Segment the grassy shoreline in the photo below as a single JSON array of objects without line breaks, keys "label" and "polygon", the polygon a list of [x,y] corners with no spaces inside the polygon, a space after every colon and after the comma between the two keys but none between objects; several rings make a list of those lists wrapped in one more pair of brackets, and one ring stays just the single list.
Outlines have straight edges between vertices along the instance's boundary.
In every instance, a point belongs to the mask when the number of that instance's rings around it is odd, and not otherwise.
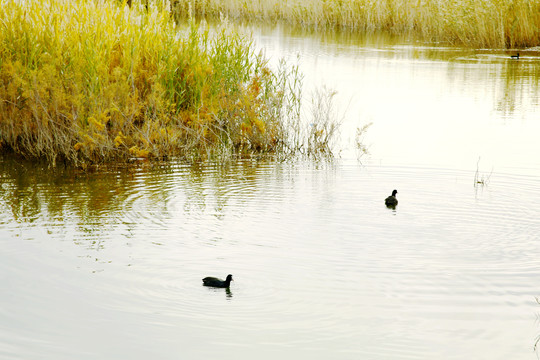
[{"label": "grassy shoreline", "polygon": [[298,121],[299,93],[301,77],[296,68],[284,64],[276,71],[271,70],[262,54],[257,53],[251,40],[229,31],[225,25],[211,31],[192,22],[187,26],[179,28],[171,18],[168,10],[151,3],[147,10],[140,6],[129,7],[111,0],[43,0],[36,2],[2,0],[0,11],[0,152],[13,152],[27,158],[45,159],[52,164],[61,161],[76,165],[125,160],[131,158],[162,158],[171,156],[192,159],[249,154],[260,154],[292,151],[288,145],[290,122]]},{"label": "grassy shoreline", "polygon": [[185,1],[171,0],[171,6],[177,17],[182,18],[191,16],[211,18],[225,16],[235,19],[272,22],[283,21],[292,25],[329,30],[341,30],[357,32],[368,32],[383,31],[395,34],[410,34],[426,41],[480,48],[492,48],[496,49],[533,47],[540,45],[540,0],[462,0],[458,1],[432,0],[308,0],[189,0]]}]

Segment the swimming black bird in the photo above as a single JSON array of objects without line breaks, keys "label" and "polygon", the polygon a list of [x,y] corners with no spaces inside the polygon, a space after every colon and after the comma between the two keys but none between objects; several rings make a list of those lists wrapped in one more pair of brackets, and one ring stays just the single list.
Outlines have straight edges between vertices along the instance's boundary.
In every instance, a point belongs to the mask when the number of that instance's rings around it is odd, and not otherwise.
[{"label": "swimming black bird", "polygon": [[227,275],[226,280],[222,280],[218,278],[212,277],[206,277],[202,279],[204,287],[205,286],[221,288],[229,288],[230,286],[230,282],[233,281],[232,276],[231,274]]},{"label": "swimming black bird", "polygon": [[396,197],[397,191],[398,190],[393,190],[391,196],[389,196],[385,199],[385,203],[387,207],[395,207],[398,203],[398,201]]},{"label": "swimming black bird", "polygon": [[511,55],[512,60],[513,59],[517,59],[515,60],[519,59],[520,56],[518,51],[516,55]]}]

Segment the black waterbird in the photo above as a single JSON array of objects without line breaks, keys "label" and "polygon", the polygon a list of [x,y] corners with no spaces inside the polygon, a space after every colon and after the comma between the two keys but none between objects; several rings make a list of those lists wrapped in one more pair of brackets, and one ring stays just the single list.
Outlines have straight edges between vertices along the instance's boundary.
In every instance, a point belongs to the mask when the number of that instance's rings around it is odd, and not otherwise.
[{"label": "black waterbird", "polygon": [[398,201],[396,197],[397,191],[398,190],[393,190],[391,196],[389,196],[385,199],[385,203],[387,207],[395,207],[398,203]]},{"label": "black waterbird", "polygon": [[221,288],[229,288],[230,286],[230,282],[234,280],[233,279],[231,274],[228,274],[225,281],[215,277],[206,277],[202,279],[204,287],[205,286]]},{"label": "black waterbird", "polygon": [[518,51],[516,55],[511,55],[512,60],[513,59],[517,59],[515,60],[519,59],[520,56]]}]

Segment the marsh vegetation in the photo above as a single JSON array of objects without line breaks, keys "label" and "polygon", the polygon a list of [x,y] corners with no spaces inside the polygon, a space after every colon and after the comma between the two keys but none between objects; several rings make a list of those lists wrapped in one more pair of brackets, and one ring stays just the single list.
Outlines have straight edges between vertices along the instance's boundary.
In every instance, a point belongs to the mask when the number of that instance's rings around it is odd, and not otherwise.
[{"label": "marsh vegetation", "polygon": [[146,7],[137,2],[130,7],[115,1],[77,1],[46,0],[35,2],[2,1],[0,13],[0,147],[28,158],[44,159],[53,164],[59,161],[82,164],[139,158],[162,158],[171,156],[192,159],[238,155],[269,154],[287,155],[300,149],[290,144],[291,137],[297,141],[298,134],[291,134],[292,129],[300,130],[300,92],[302,77],[297,68],[282,62],[278,68],[271,69],[262,53],[257,52],[250,38],[230,30],[225,22],[211,29],[194,21],[179,25],[173,21],[168,8],[159,3],[151,3]]},{"label": "marsh vegetation", "polygon": [[[303,114],[302,74],[297,66],[283,61],[271,68],[265,55],[257,50],[251,38],[241,34],[229,26],[228,19],[282,22],[307,28],[368,33],[381,31],[393,34],[411,34],[426,41],[497,48],[508,48],[538,45],[540,22],[540,0],[493,1],[467,0],[457,2],[398,0],[373,1],[361,0],[317,0],[308,2],[267,0],[126,1],[46,0],[31,2],[3,0],[0,12],[0,150],[28,158],[45,159],[52,164],[61,161],[78,165],[133,159],[178,157],[191,160],[267,154],[284,157],[294,154],[317,156],[330,154],[339,132],[339,114],[333,112],[333,90],[316,91],[312,99],[312,109]],[[359,141],[367,128],[358,128],[357,147],[362,154],[368,149]],[[220,20],[209,28],[203,20]]]},{"label": "marsh vegetation", "polygon": [[398,34],[408,33],[426,41],[485,48],[508,48],[538,46],[540,35],[540,0],[465,0],[455,1],[433,0],[314,0],[310,1],[294,0],[194,0],[184,1],[172,0],[177,17],[185,18],[190,16],[209,17],[227,16],[232,18],[259,21],[281,21],[298,26],[328,30],[343,30],[357,32],[375,32],[380,31]]},{"label": "marsh vegetation", "polygon": [[480,158],[479,158],[477,162],[477,166],[474,178],[474,187],[483,186],[481,187],[486,186],[489,184],[493,170],[493,168],[489,174],[480,172],[479,168]]}]

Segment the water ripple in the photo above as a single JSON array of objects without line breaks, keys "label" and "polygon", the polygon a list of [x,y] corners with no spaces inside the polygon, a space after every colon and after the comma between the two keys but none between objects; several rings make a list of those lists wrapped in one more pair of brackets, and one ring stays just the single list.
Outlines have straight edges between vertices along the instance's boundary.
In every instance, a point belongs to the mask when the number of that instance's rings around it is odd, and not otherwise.
[{"label": "water ripple", "polygon": [[[2,272],[17,280],[9,283],[9,291],[17,297],[6,300],[11,308],[32,307],[34,297],[44,299],[51,314],[53,305],[71,309],[75,324],[60,315],[62,324],[46,338],[52,343],[100,322],[119,331],[125,324],[131,324],[119,340],[136,348],[143,328],[153,329],[161,337],[149,337],[163,349],[177,348],[172,338],[184,337],[183,350],[213,358],[213,348],[252,352],[254,347],[314,358],[338,354],[344,358],[434,358],[450,342],[462,344],[446,358],[456,360],[496,342],[499,353],[518,352],[522,342],[515,337],[531,335],[524,330],[513,334],[509,329],[521,329],[538,310],[533,298],[538,295],[534,280],[540,275],[536,262],[540,253],[536,243],[539,210],[528,205],[529,197],[538,195],[538,178],[494,173],[489,185],[475,189],[473,172],[413,167],[393,167],[345,165],[323,166],[241,162],[230,166],[175,166],[137,170],[117,184],[110,199],[98,185],[96,192],[81,192],[77,198],[83,208],[74,206],[72,186],[40,191],[41,200],[49,190],[62,209],[43,202],[32,222],[12,222],[10,216],[3,215],[2,233],[11,235],[3,240]],[[225,277],[229,272],[235,277],[230,290],[203,287],[201,279],[206,276]],[[15,344],[23,344],[21,323],[4,310],[0,317],[20,328],[11,339]],[[387,209],[382,201],[396,186],[400,203],[395,210]],[[33,321],[44,326],[54,320],[34,306]],[[19,230],[26,241],[21,243],[14,234]],[[99,337],[104,347],[108,343],[105,337]]]}]

